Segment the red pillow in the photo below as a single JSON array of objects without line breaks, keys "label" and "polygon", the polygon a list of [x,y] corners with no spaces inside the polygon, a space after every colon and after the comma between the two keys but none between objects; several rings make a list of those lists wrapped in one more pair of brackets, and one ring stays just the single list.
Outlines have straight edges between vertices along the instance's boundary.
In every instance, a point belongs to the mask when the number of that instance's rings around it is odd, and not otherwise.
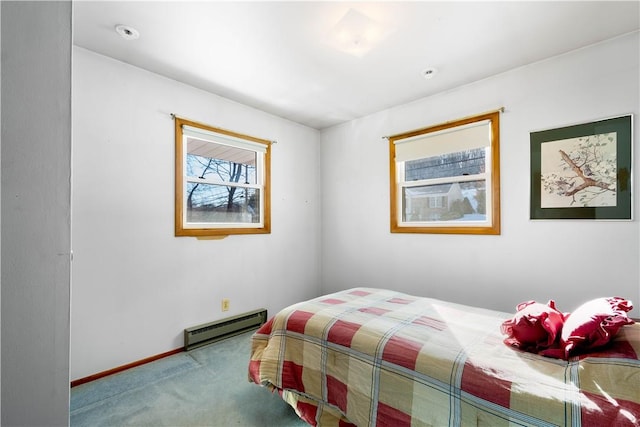
[{"label": "red pillow", "polygon": [[513,318],[503,322],[501,326],[502,333],[509,336],[503,341],[508,345],[516,347],[526,351],[535,352],[551,347],[560,335],[564,323],[565,315],[556,309],[554,300],[550,300],[547,305],[542,304],[534,301],[523,302],[516,307],[517,312]]},{"label": "red pillow", "polygon": [[633,308],[632,302],[619,297],[599,298],[586,302],[569,315],[564,324],[560,341],[560,352],[552,351],[544,355],[567,359],[578,351],[591,349],[607,344],[617,333],[622,326],[635,323],[632,319],[628,318],[626,313]]}]

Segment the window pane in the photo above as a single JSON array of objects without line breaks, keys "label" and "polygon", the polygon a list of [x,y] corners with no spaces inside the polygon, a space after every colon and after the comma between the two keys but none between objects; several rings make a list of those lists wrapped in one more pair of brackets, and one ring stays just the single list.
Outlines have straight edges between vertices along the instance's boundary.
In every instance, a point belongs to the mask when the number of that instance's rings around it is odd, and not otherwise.
[{"label": "window pane", "polygon": [[175,235],[200,237],[254,234],[267,234],[271,232],[270,195],[270,173],[271,141],[242,134],[232,131],[213,127],[174,116],[175,126]]},{"label": "window pane", "polygon": [[186,176],[212,179],[216,179],[227,182],[240,182],[250,184],[256,184],[256,152],[233,147],[196,140],[188,139],[188,149],[186,163]]},{"label": "window pane", "polygon": [[187,201],[187,223],[260,223],[260,193],[258,189],[196,183],[188,183],[186,195]]},{"label": "window pane", "polygon": [[486,221],[486,180],[481,180],[457,183],[459,182],[403,188],[402,205],[403,222],[448,221]]},{"label": "window pane", "polygon": [[485,159],[486,151],[484,147],[475,149],[452,153],[444,154],[432,157],[409,161],[405,162],[405,181],[412,181],[428,179],[460,176],[467,175],[473,175],[485,172]]}]

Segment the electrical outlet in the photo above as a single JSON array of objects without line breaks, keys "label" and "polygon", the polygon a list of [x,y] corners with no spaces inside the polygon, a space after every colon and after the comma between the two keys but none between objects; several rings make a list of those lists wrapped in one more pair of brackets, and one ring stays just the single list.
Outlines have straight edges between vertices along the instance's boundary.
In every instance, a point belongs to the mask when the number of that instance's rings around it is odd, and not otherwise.
[{"label": "electrical outlet", "polygon": [[230,307],[230,300],[225,298],[226,299],[222,299],[222,302],[221,307],[222,311],[228,311]]}]

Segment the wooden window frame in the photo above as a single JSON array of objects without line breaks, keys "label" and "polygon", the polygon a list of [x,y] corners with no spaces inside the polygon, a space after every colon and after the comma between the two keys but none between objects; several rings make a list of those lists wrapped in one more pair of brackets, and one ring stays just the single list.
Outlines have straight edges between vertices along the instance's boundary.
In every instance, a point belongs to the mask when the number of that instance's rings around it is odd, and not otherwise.
[{"label": "wooden window frame", "polygon": [[[388,137],[389,144],[390,184],[390,232],[396,233],[463,234],[492,235],[500,235],[500,113],[502,109],[481,114],[419,129]],[[489,223],[478,225],[471,221],[453,225],[451,221],[443,221],[436,224],[427,226],[421,225],[415,226],[407,222],[403,223],[400,218],[402,202],[402,190],[399,184],[398,169],[396,159],[396,143],[401,140],[449,130],[455,132],[459,128],[488,120],[490,124],[491,134],[489,159],[490,163],[490,182],[486,191],[491,191],[490,200],[487,204],[491,210]]]},{"label": "wooden window frame", "polygon": [[[174,116],[175,128],[175,236],[179,237],[184,236],[203,237],[254,234],[269,234],[271,230],[271,141],[207,125],[186,119]],[[186,186],[185,167],[186,156],[184,140],[183,125],[232,139],[251,143],[263,144],[266,150],[262,154],[262,168],[256,168],[260,176],[261,185],[260,189],[261,197],[261,215],[262,221],[253,225],[253,223],[204,223],[208,226],[195,227],[187,225],[185,207],[185,190]]]}]

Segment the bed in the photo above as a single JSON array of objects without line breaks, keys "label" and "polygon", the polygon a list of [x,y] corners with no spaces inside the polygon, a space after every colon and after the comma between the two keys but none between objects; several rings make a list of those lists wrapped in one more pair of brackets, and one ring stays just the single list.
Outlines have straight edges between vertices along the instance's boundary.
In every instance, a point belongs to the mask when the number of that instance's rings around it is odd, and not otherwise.
[{"label": "bed", "polygon": [[513,314],[472,307],[380,289],[354,288],[293,305],[274,316],[253,335],[248,380],[277,392],[308,424],[322,426],[554,426],[639,426],[640,420],[640,324],[624,326],[606,347],[565,361],[517,350],[504,344],[499,326]]}]

